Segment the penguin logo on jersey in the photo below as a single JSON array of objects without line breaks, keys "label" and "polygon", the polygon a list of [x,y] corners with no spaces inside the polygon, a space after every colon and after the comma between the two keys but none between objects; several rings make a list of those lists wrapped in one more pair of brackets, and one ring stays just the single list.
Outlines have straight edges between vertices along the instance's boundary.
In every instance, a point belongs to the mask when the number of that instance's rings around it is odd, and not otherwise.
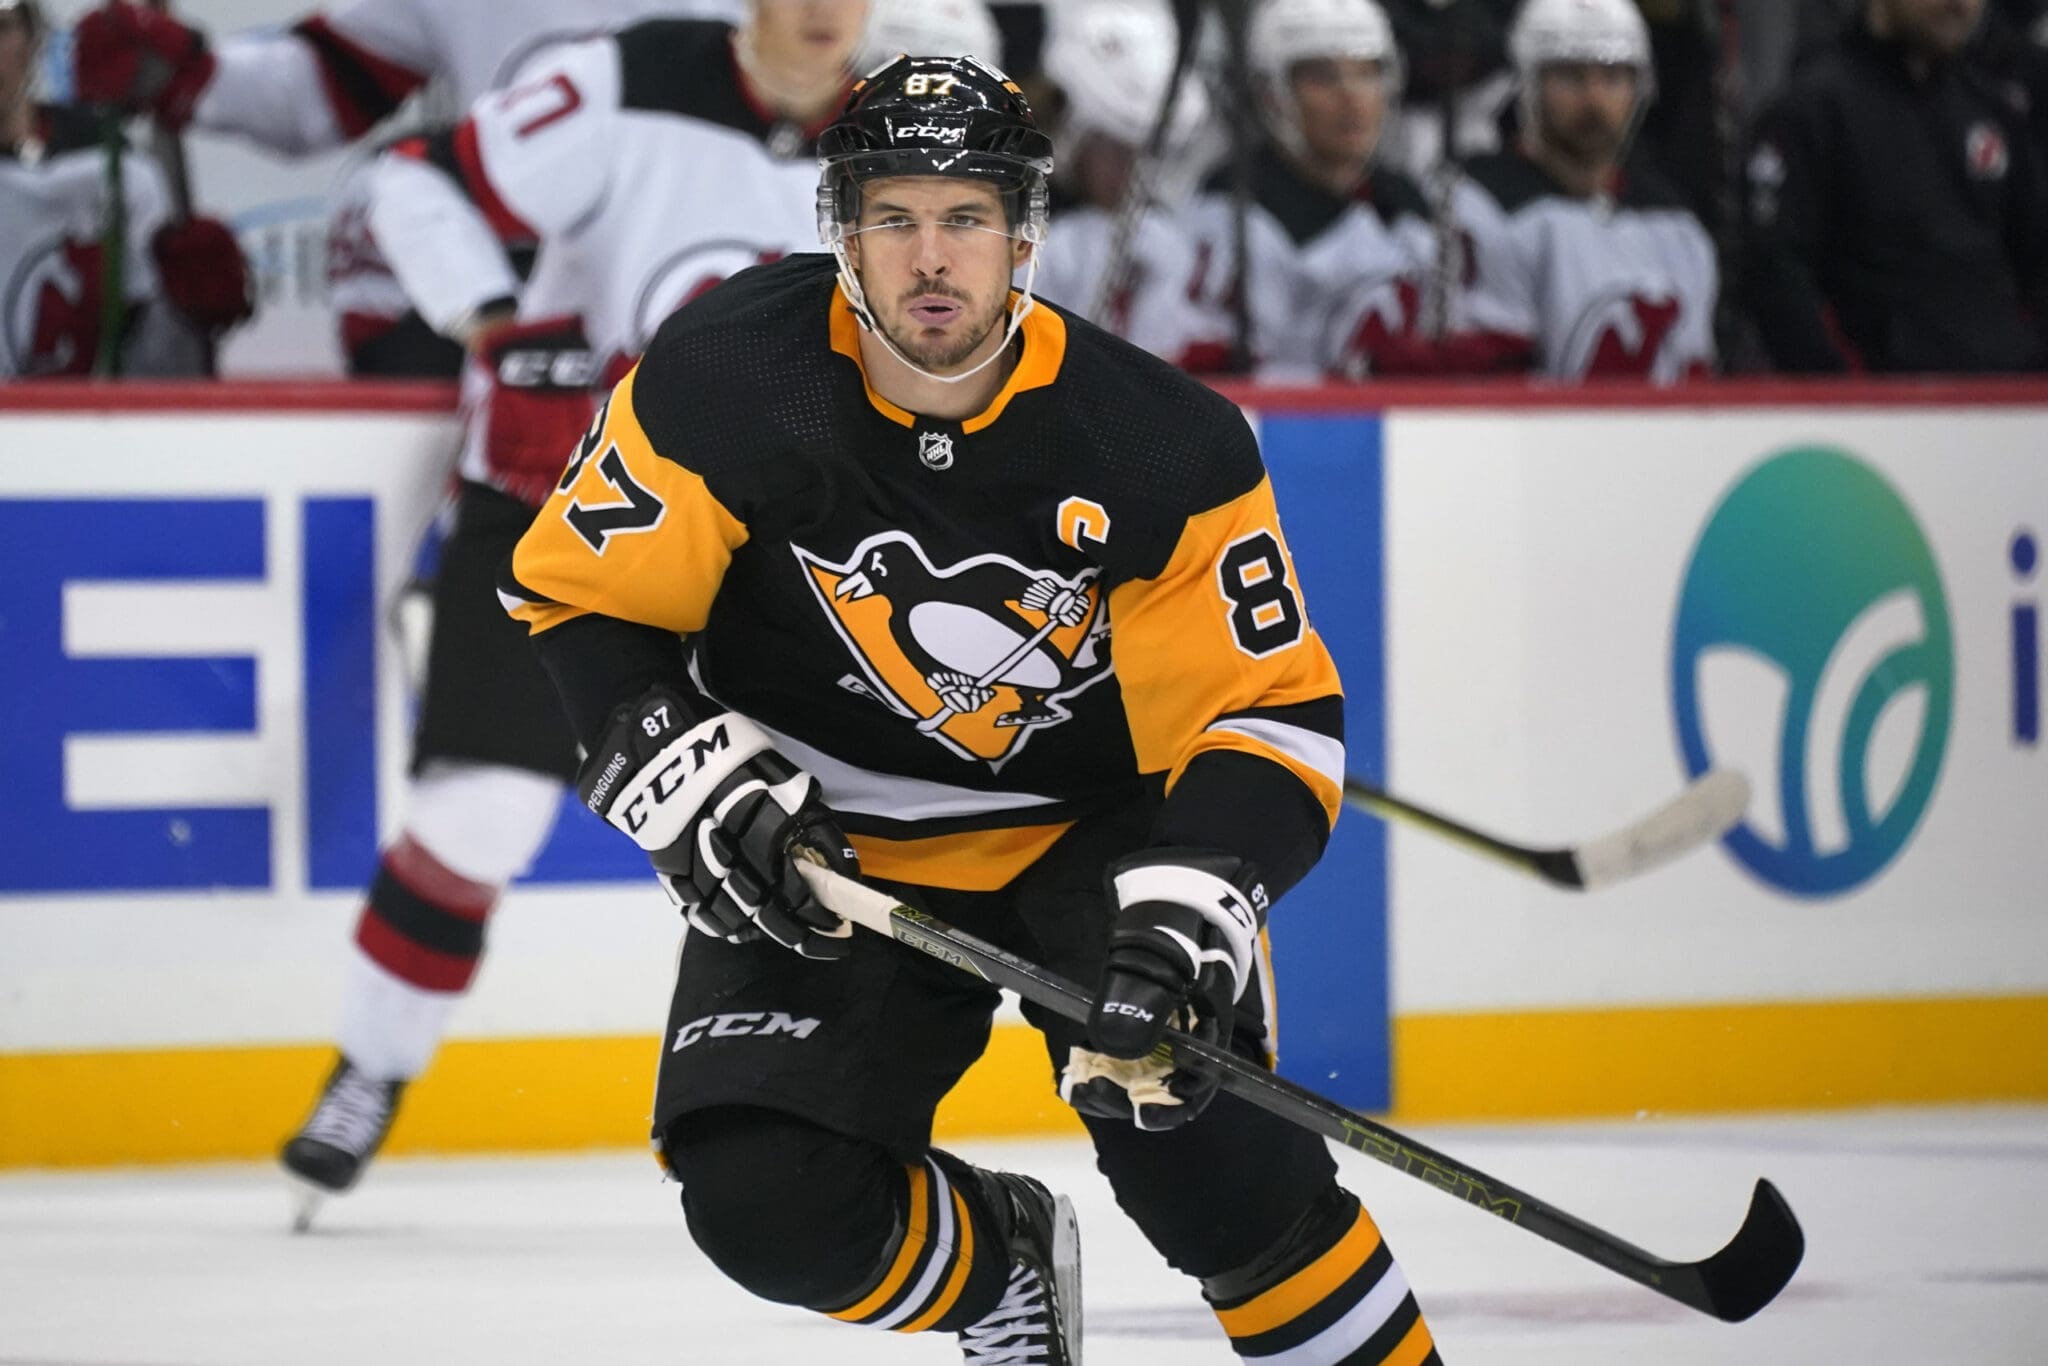
[{"label": "penguin logo on jersey", "polygon": [[1072,719],[1064,702],[1110,675],[1106,613],[1095,569],[1068,578],[994,554],[978,555],[939,569],[913,537],[899,530],[868,537],[843,563],[792,546],[816,598],[860,670],[841,679],[841,686],[874,699],[964,760],[988,762],[997,771],[1038,731]]}]

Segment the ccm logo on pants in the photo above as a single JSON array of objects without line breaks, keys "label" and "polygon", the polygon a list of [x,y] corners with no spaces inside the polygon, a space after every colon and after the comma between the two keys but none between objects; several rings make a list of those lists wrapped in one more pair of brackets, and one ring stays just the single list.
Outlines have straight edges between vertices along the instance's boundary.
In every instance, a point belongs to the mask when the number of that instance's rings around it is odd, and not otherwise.
[{"label": "ccm logo on pants", "polygon": [[691,1021],[678,1029],[671,1051],[680,1051],[707,1037],[766,1036],[789,1034],[798,1039],[806,1039],[819,1027],[820,1021],[814,1018],[796,1019],[785,1012],[766,1012],[722,1013]]}]

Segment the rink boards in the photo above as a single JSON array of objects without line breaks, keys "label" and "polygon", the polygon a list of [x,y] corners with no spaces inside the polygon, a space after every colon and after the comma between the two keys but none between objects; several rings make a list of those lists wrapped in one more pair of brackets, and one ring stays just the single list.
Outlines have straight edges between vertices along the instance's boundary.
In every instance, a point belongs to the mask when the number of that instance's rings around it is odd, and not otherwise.
[{"label": "rink boards", "polygon": [[[1275,914],[1284,1070],[1345,1102],[1417,1118],[1602,1114],[2048,1096],[2047,759],[2039,746],[2039,538],[2048,524],[2048,389],[1953,389],[1731,392],[1714,407],[1513,392],[1480,405],[1404,390],[1381,412],[1325,392],[1251,398],[1313,620],[1345,675],[1351,771],[1473,824],[1536,844],[1580,841],[1650,810],[1707,763],[1742,766],[1757,789],[1748,820],[1729,840],[1636,882],[1591,896],[1554,890],[1418,833],[1347,812],[1323,866]],[[407,687],[381,613],[445,481],[452,429],[432,393],[396,390],[366,412],[360,390],[224,386],[204,400],[140,390],[113,411],[31,389],[0,390],[0,692],[10,717],[0,765],[0,1166],[255,1155],[291,1126],[321,1070],[358,893],[397,809],[409,723]],[[486,967],[393,1143],[448,1151],[633,1143],[642,1135],[677,931],[632,851],[571,807],[541,862],[494,919]],[[1066,1127],[1035,1037],[1013,1022],[941,1117],[949,1133]]]}]

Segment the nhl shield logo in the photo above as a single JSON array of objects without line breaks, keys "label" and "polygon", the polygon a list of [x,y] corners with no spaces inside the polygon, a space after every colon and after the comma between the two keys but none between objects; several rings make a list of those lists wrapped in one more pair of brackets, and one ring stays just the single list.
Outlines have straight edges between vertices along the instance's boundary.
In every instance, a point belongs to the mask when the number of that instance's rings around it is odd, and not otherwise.
[{"label": "nhl shield logo", "polygon": [[1110,676],[1107,613],[1094,568],[1068,577],[993,554],[979,555],[939,568],[908,533],[890,530],[866,539],[842,562],[792,546],[815,598],[857,666],[840,686],[876,701],[916,730],[965,760],[986,762],[998,771],[1034,734],[1072,719],[1066,701]]},{"label": "nhl shield logo", "polygon": [[919,434],[919,458],[926,467],[935,470],[946,470],[954,464],[953,438],[947,433],[926,431]]},{"label": "nhl shield logo", "polygon": [[1967,130],[1965,150],[1968,172],[1974,180],[1998,180],[2004,177],[2009,166],[2009,153],[2004,136],[1998,127],[1990,121],[1978,121]]}]

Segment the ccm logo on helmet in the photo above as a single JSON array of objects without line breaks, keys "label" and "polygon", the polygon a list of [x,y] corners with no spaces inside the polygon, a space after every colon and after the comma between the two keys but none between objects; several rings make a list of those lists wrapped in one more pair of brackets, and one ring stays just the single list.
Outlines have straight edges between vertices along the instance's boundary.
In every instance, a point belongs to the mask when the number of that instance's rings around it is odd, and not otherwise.
[{"label": "ccm logo on helmet", "polygon": [[766,1037],[787,1034],[799,1039],[807,1039],[821,1026],[817,1018],[796,1019],[783,1011],[724,1013],[693,1020],[678,1029],[671,1052],[681,1051],[707,1037],[722,1038],[745,1036]]},{"label": "ccm logo on helmet", "polygon": [[898,138],[917,138],[951,144],[964,144],[966,129],[961,125],[947,126],[925,124],[907,125],[891,125],[892,135]]}]

